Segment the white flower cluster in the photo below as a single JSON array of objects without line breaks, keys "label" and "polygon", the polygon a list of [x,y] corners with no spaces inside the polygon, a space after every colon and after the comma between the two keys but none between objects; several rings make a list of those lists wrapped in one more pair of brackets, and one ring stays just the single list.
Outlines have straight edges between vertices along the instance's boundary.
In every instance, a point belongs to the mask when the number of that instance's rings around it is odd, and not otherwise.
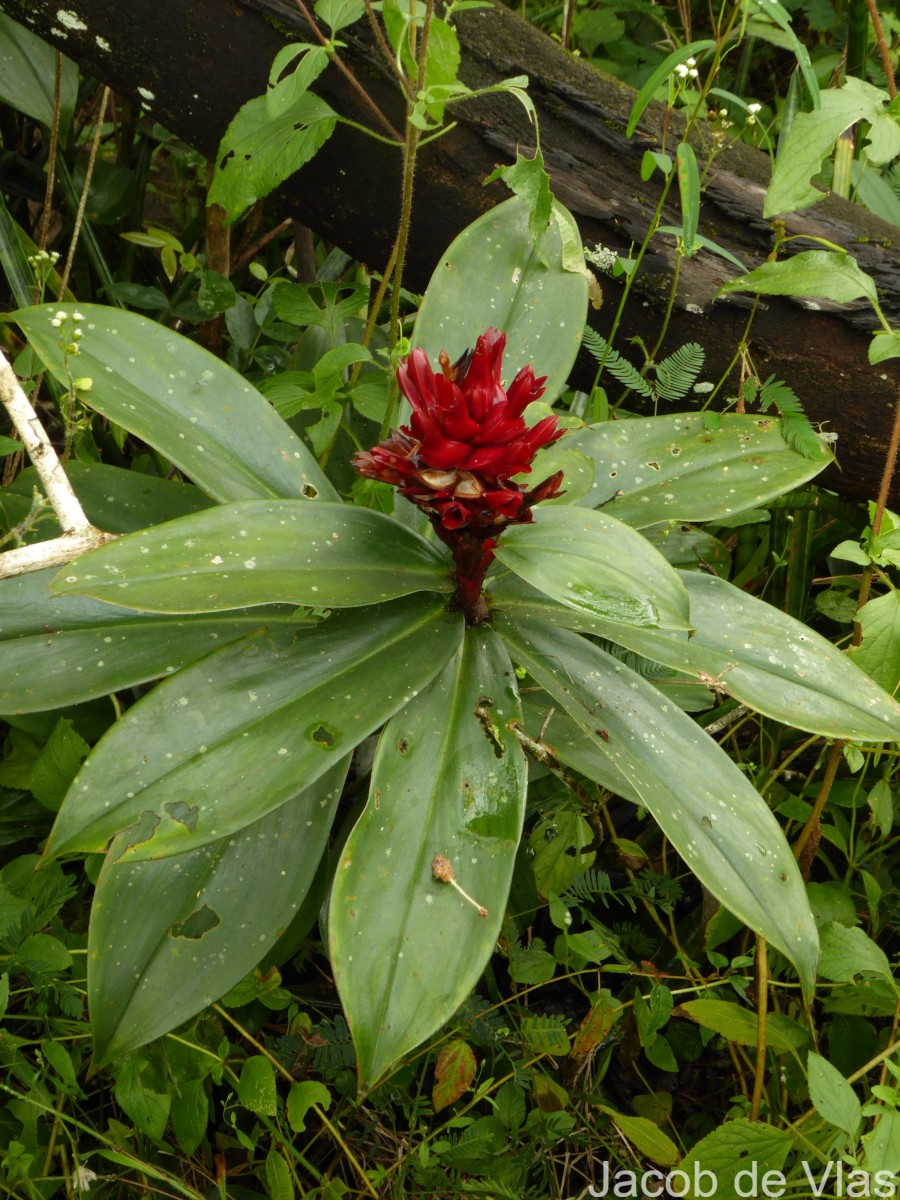
[{"label": "white flower cluster", "polygon": [[696,61],[693,57],[689,57],[685,62],[677,65],[674,70],[675,75],[682,79],[694,79],[698,78],[699,73],[696,66]]},{"label": "white flower cluster", "polygon": [[752,102],[747,105],[748,115],[746,124],[751,125],[755,125],[757,115],[761,110],[761,104],[757,102]]}]

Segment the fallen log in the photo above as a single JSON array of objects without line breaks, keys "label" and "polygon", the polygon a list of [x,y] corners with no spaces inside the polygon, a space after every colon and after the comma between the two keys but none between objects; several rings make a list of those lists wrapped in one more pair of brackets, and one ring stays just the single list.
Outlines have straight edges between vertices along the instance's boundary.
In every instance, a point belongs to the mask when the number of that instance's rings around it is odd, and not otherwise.
[{"label": "fallen log", "polygon": [[[0,0],[0,8],[76,60],[83,69],[148,108],[155,119],[211,158],[238,106],[264,90],[269,66],[286,41],[315,40],[309,24],[290,0],[130,0],[126,6],[103,0],[73,0],[66,11],[54,0]],[[555,193],[573,211],[586,244],[625,253],[642,242],[660,187],[639,177],[643,152],[662,143],[664,114],[658,105],[647,111],[631,140],[624,133],[635,93],[575,58],[506,8],[493,6],[460,14],[455,22],[463,50],[461,77],[473,89],[526,73],[540,122],[541,143]],[[897,360],[870,367],[866,353],[875,321],[868,307],[767,297],[753,319],[748,346],[761,377],[773,373],[796,389],[812,419],[838,435],[839,473],[833,470],[826,482],[850,497],[868,499],[877,488],[900,378]],[[409,286],[422,289],[446,245],[467,223],[507,195],[502,184],[481,184],[494,167],[535,144],[525,111],[509,96],[494,95],[453,106],[454,129],[421,151],[406,276]],[[401,153],[342,125],[334,137],[279,193],[280,208],[376,269],[386,264],[397,228]],[[722,258],[703,250],[682,262],[663,355],[687,341],[700,341],[707,353],[705,378],[716,380],[729,369],[746,326],[752,297],[739,294],[716,300],[717,287],[738,272]],[[718,152],[705,186],[700,231],[752,267],[765,260],[773,244],[770,222],[762,218],[762,201],[770,170],[767,156],[742,144]],[[889,320],[900,321],[900,249],[897,229],[856,206],[832,197],[786,220],[789,234],[824,238],[848,250],[875,279]],[[629,337],[655,344],[674,275],[676,239],[658,234],[645,257],[616,342],[627,354]],[[395,127],[403,124],[403,99],[366,22],[342,31],[345,62]],[[343,115],[371,126],[372,114],[342,73],[331,67],[315,89]],[[620,299],[621,280],[603,278],[604,305],[590,318],[601,333],[609,330]],[[677,199],[664,210],[663,224],[679,226]],[[579,379],[590,380],[592,368],[583,362]],[[700,136],[697,153],[709,153]]]}]

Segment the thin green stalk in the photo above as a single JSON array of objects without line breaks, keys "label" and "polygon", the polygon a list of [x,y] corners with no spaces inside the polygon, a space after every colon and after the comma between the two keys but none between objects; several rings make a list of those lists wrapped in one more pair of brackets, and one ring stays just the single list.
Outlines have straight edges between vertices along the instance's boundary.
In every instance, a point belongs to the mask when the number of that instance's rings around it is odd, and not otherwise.
[{"label": "thin green stalk", "polygon": [[756,970],[757,974],[757,1048],[754,1077],[754,1084],[751,1101],[750,1120],[758,1121],[764,1088],[766,1057],[766,1040],[768,1009],[768,970],[767,943],[765,937],[757,936]]}]

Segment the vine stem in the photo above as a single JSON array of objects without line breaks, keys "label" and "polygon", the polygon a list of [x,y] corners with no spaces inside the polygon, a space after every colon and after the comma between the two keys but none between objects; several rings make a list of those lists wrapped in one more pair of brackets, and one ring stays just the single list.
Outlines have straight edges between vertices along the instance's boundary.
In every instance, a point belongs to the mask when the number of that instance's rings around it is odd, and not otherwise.
[{"label": "vine stem", "polygon": [[757,1048],[754,1077],[754,1083],[751,1102],[750,1119],[754,1121],[758,1120],[764,1088],[766,1060],[766,1040],[768,1009],[768,971],[767,940],[760,935],[757,939],[756,972],[757,978]]},{"label": "vine stem", "polygon": [[45,567],[63,565],[81,554],[110,540],[114,536],[98,530],[88,520],[41,422],[5,356],[0,351],[0,401],[6,409],[33,464],[62,529],[62,537],[9,551],[0,556],[0,578],[5,578]]},{"label": "vine stem", "polygon": [[89,154],[82,191],[75,219],[74,227],[65,266],[62,275],[58,294],[60,298],[64,297],[74,261],[75,254],[84,218],[91,181],[96,161],[103,129],[103,123],[111,89],[105,86],[102,91],[94,135]]},{"label": "vine stem", "polygon": [[896,97],[897,92],[889,50],[885,37],[876,0],[867,0],[868,7],[886,78],[889,94],[892,100]]}]

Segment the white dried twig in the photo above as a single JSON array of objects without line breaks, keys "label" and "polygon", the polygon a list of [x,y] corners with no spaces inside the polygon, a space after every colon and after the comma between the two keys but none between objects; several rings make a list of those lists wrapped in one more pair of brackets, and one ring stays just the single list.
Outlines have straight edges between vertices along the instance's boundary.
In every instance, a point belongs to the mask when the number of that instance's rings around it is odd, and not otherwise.
[{"label": "white dried twig", "polygon": [[0,554],[0,579],[51,566],[61,565],[112,539],[112,535],[97,529],[89,522],[39,419],[6,358],[0,351],[0,399],[7,410],[38,475],[62,529],[62,537]]}]

